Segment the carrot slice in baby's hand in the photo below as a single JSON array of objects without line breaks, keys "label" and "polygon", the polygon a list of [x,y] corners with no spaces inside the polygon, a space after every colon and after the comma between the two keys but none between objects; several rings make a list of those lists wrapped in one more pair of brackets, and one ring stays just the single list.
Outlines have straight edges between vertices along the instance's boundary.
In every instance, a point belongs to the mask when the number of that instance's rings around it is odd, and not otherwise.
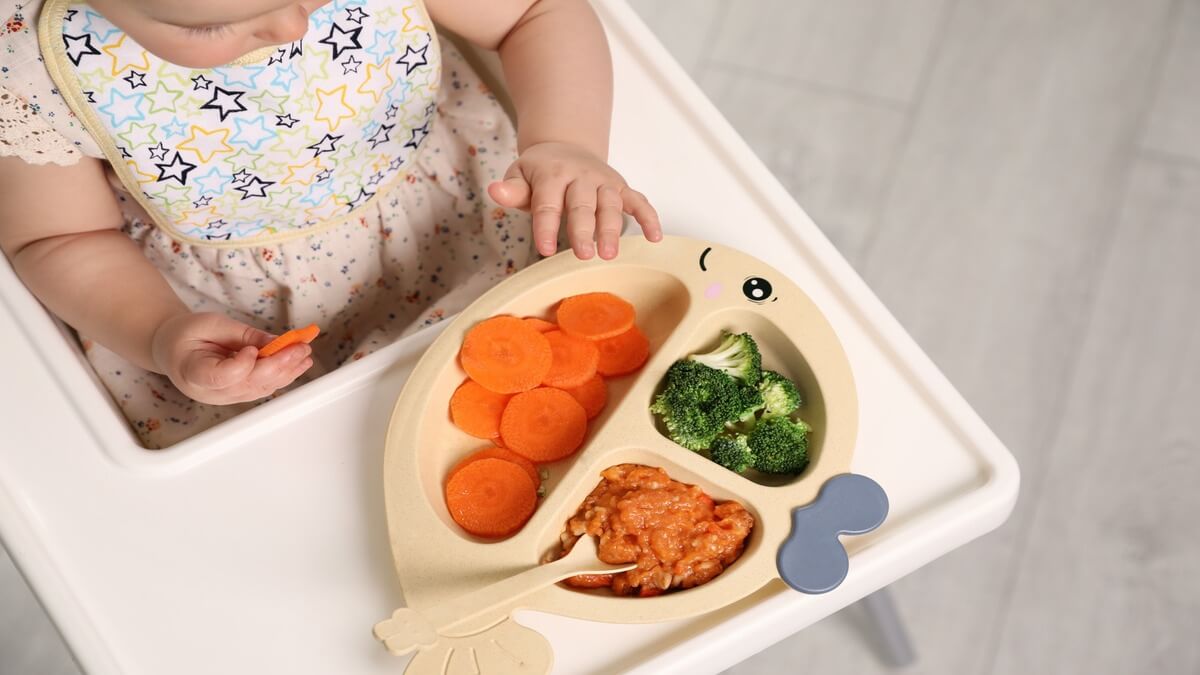
[{"label": "carrot slice in baby's hand", "polygon": [[600,355],[595,343],[585,339],[571,336],[558,329],[543,333],[550,344],[552,353],[552,364],[542,383],[548,386],[566,388],[582,385],[596,374]]},{"label": "carrot slice in baby's hand", "polygon": [[512,394],[532,389],[540,384],[552,365],[552,354],[550,345],[544,335],[521,319],[510,316],[499,316],[482,321],[467,332],[460,353],[460,362],[469,377],[493,392]]},{"label": "carrot slice in baby's hand", "polygon": [[289,330],[274,339],[258,350],[258,358],[266,358],[293,344],[304,343],[311,343],[320,333],[319,327],[315,324],[311,324],[305,327]]},{"label": "carrot slice in baby's hand", "polygon": [[458,471],[472,462],[482,459],[492,458],[508,461],[518,465],[528,474],[533,481],[536,488],[541,482],[541,477],[535,465],[523,456],[504,448],[496,447],[490,447],[475,452],[460,461],[448,474],[447,481],[451,479]]},{"label": "carrot slice in baby's hand", "polygon": [[632,304],[611,293],[603,292],[594,292],[568,297],[561,302],[557,310],[557,322],[562,331],[578,337],[595,340],[617,336],[629,330],[635,324],[636,312]]},{"label": "carrot slice in baby's hand", "polygon": [[585,411],[587,419],[591,420],[599,414],[605,406],[607,401],[607,386],[603,378],[598,374],[578,387],[563,389],[581,404]]},{"label": "carrot slice in baby's hand", "polygon": [[450,400],[450,412],[453,423],[466,433],[479,438],[490,439],[499,436],[499,427],[501,415],[512,395],[500,394],[489,390],[473,380],[468,379],[456,389]]},{"label": "carrot slice in baby's hand", "polygon": [[577,450],[582,442],[587,430],[587,417],[583,406],[568,393],[559,389],[541,387],[514,396],[505,409],[501,419],[501,435],[507,447],[534,462],[550,462],[569,456]]},{"label": "carrot slice in baby's hand", "polygon": [[607,377],[624,375],[635,371],[641,367],[647,359],[649,354],[649,344],[648,339],[636,325],[629,330],[615,337],[600,340],[595,343],[599,352],[599,358],[597,370],[600,374]]},{"label": "carrot slice in baby's hand", "polygon": [[495,458],[484,458],[469,463],[454,473],[447,482],[445,490],[446,505],[454,521],[469,533],[482,537],[497,538],[509,535],[520,529],[533,513],[537,499],[537,488],[524,469],[513,462]]},{"label": "carrot slice in baby's hand", "polygon": [[544,333],[558,329],[558,325],[540,318],[532,317],[528,317],[523,320],[538,331]]}]

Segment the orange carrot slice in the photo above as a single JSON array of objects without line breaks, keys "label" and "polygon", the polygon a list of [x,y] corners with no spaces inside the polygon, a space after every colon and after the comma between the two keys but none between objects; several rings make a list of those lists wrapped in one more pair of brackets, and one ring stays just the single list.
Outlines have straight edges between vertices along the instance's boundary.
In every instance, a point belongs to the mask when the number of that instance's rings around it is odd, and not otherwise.
[{"label": "orange carrot slice", "polygon": [[467,379],[456,389],[450,400],[450,412],[453,423],[466,433],[479,438],[490,439],[499,436],[499,425],[502,412],[511,398],[511,394],[501,394],[489,390],[473,380]]},{"label": "orange carrot slice", "polygon": [[311,324],[305,327],[289,330],[274,339],[258,350],[258,358],[266,358],[293,344],[304,343],[311,343],[320,333],[319,327],[315,324]]},{"label": "orange carrot slice", "polygon": [[537,501],[536,486],[522,467],[512,462],[494,458],[484,458],[470,463],[458,470],[447,482],[445,490],[446,504],[452,518],[466,531],[480,537],[497,538],[509,535],[520,529],[533,513]]},{"label": "orange carrot slice", "polygon": [[545,385],[564,389],[581,385],[593,377],[596,373],[600,355],[595,342],[571,336],[558,329],[543,333],[550,344],[552,353],[552,366],[541,382]]},{"label": "orange carrot slice", "polygon": [[448,481],[461,469],[472,462],[483,459],[499,459],[512,462],[521,467],[530,477],[536,487],[540,485],[541,481],[540,475],[535,465],[524,457],[510,450],[498,447],[490,447],[475,452],[465,458],[455,465],[448,475]]},{"label": "orange carrot slice", "polygon": [[534,462],[550,462],[569,456],[577,450],[582,442],[587,430],[587,417],[583,406],[566,392],[559,389],[542,387],[515,395],[505,409],[501,419],[501,434],[506,447]]},{"label": "orange carrot slice", "polygon": [[557,310],[557,321],[561,330],[578,337],[595,340],[617,336],[627,331],[633,326],[636,316],[635,308],[628,302],[611,293],[603,292],[595,292],[568,297],[561,302]]},{"label": "orange carrot slice", "polygon": [[467,332],[460,353],[460,362],[470,377],[484,387],[494,392],[512,394],[532,389],[540,384],[552,365],[552,354],[550,345],[545,336],[520,319],[509,316],[499,316],[482,321]]},{"label": "orange carrot slice", "polygon": [[557,325],[549,321],[534,317],[528,317],[523,320],[536,330],[543,333],[558,329]]},{"label": "orange carrot slice", "polygon": [[596,345],[599,352],[599,360],[597,370],[601,375],[607,377],[624,375],[635,371],[641,367],[647,359],[649,354],[649,345],[648,338],[635,326],[629,330],[617,336],[597,341]]},{"label": "orange carrot slice", "polygon": [[595,418],[605,407],[607,400],[607,386],[603,378],[597,374],[582,385],[564,390],[579,402],[584,409],[588,420]]}]

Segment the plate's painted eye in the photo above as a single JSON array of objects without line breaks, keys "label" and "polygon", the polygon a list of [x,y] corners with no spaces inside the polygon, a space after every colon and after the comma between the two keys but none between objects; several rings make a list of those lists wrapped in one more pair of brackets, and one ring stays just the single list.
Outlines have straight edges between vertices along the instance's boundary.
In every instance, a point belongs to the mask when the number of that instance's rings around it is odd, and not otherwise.
[{"label": "plate's painted eye", "polygon": [[760,303],[768,300],[772,297],[773,288],[769,281],[760,277],[749,277],[743,282],[742,291],[746,298],[753,302]]}]

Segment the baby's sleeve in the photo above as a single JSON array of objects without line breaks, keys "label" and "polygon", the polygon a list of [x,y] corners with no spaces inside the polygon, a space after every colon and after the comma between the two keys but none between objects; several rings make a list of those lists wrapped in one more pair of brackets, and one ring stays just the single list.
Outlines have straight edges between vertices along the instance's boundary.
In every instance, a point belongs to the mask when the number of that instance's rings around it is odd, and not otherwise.
[{"label": "baby's sleeve", "polygon": [[14,156],[33,164],[52,163],[71,166],[79,161],[82,154],[75,144],[53,128],[35,112],[33,106],[10,90],[0,87],[0,156]]}]

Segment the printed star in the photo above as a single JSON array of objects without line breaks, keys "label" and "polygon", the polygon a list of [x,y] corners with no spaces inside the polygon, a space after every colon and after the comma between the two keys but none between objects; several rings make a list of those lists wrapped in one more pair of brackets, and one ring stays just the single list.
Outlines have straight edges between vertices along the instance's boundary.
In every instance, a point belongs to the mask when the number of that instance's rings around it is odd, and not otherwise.
[{"label": "printed star", "polygon": [[107,104],[98,106],[97,110],[109,117],[112,128],[120,127],[130,120],[141,120],[146,117],[142,109],[144,98],[138,94],[125,95],[116,88],[111,88]]},{"label": "printed star", "polygon": [[309,187],[308,193],[299,202],[310,204],[315,207],[331,195],[333,190],[333,181],[318,181]]},{"label": "printed star", "polygon": [[[415,51],[410,45],[406,45],[405,50],[405,54],[398,58],[395,63],[404,65],[406,69],[406,75],[410,75],[416,68],[427,64],[426,54],[429,46],[428,43]],[[419,62],[416,58],[419,57]]]},{"label": "printed star", "polygon": [[290,67],[278,69],[275,77],[270,84],[285,90],[289,90],[292,84],[299,76],[292,65],[288,65]]},{"label": "printed star", "polygon": [[346,8],[348,22],[349,21],[361,25],[361,20],[370,16],[364,12],[361,7]]},{"label": "printed star", "polygon": [[191,78],[193,85],[193,91],[204,90],[208,90],[212,81],[201,74]]},{"label": "printed star", "polygon": [[253,176],[243,185],[239,186],[235,186],[235,190],[242,192],[242,200],[257,197],[266,197],[266,188],[276,183],[273,181],[263,181],[257,176]]},{"label": "printed star", "polygon": [[222,240],[229,241],[232,237],[232,233],[226,233],[222,234],[205,234],[203,235],[206,240]]},{"label": "printed star", "polygon": [[415,10],[415,6],[411,5],[402,9],[401,13],[405,20],[405,22],[401,29],[402,32],[410,32],[420,30],[428,30],[427,26],[423,24],[414,23],[414,19],[408,12]]},{"label": "printed star", "polygon": [[[131,174],[139,185],[153,182],[156,180],[156,176],[142,171],[136,162],[132,160],[126,161],[126,165]],[[144,191],[142,192],[148,197],[152,196]]]},{"label": "printed star", "polygon": [[356,88],[357,93],[370,94],[376,103],[380,101],[383,91],[394,83],[394,79],[388,71],[390,63],[384,62],[383,66],[372,63],[368,63],[366,67],[366,77],[362,83]]},{"label": "printed star", "polygon": [[216,154],[233,152],[233,148],[227,143],[229,136],[229,129],[225,128],[211,130],[207,130],[197,125],[191,125],[190,136],[178,144],[177,148],[181,150],[188,150],[195,153],[201,163],[208,163]]},{"label": "printed star", "polygon": [[256,65],[245,65],[234,68],[225,68],[220,71],[220,75],[223,77],[224,83],[227,87],[240,86],[250,89],[257,88],[256,79],[266,70],[266,66]]},{"label": "printed star", "polygon": [[186,125],[182,121],[177,118],[173,118],[171,122],[164,124],[162,128],[166,138],[170,138],[174,136],[183,136],[186,131]]},{"label": "printed star", "polygon": [[289,186],[285,188],[273,190],[268,197],[268,204],[274,208],[290,208],[292,202],[300,196],[300,191],[294,187]]},{"label": "printed star", "polygon": [[158,184],[149,188],[156,192],[156,198],[166,203],[169,207],[173,207],[178,204],[184,205],[188,203],[188,199],[190,192],[188,188],[184,186],[171,183]]},{"label": "printed star", "polygon": [[143,94],[146,99],[150,101],[150,114],[163,111],[170,111],[175,109],[177,100],[181,97],[183,92],[170,90],[160,79],[156,84],[155,88]]},{"label": "printed star", "polygon": [[394,127],[396,125],[383,125],[376,129],[375,131],[368,140],[371,145],[371,149],[374,150],[378,145],[390,141],[390,132]]},{"label": "printed star", "polygon": [[239,91],[232,91],[226,90],[218,86],[214,86],[215,90],[210,100],[199,107],[202,109],[209,109],[218,110],[220,115],[220,120],[224,121],[228,115],[237,112],[247,111],[247,107],[241,103],[240,98],[246,93]]},{"label": "printed star", "polygon": [[156,146],[149,148],[149,153],[152,160],[164,160],[169,150],[159,141]]},{"label": "printed star", "polygon": [[336,149],[336,141],[340,140],[343,136],[342,135],[334,136],[326,133],[321,140],[306,148],[315,151],[313,156],[317,157],[324,153],[333,153]]},{"label": "printed star", "polygon": [[[209,171],[204,174],[196,177],[193,183],[201,193],[208,193],[219,194],[225,185],[229,182],[229,178],[223,174],[218,167],[212,166]],[[198,206],[208,206],[207,202]]]},{"label": "printed star", "polygon": [[215,206],[211,206],[206,208],[199,208],[183,211],[181,218],[181,224],[193,227],[199,226],[199,224],[207,222],[218,217]]},{"label": "printed star", "polygon": [[155,181],[161,182],[172,178],[182,185],[186,185],[188,174],[198,166],[182,160],[180,153],[177,151],[169,163],[156,163],[155,165],[159,170],[159,174]]},{"label": "printed star", "polygon": [[[148,52],[139,48],[122,50],[122,46],[129,36],[123,33],[116,43],[102,47],[102,51],[110,56],[112,63],[110,74],[115,77],[126,70],[135,68],[147,72],[150,68]],[[134,61],[131,57],[135,51],[141,60]]]},{"label": "printed star", "polygon": [[248,171],[244,169],[240,169],[240,170],[233,174],[232,179],[233,183],[239,183],[247,180],[251,177]]},{"label": "printed star", "polygon": [[285,185],[292,183],[298,183],[304,185],[309,185],[313,183],[316,175],[325,170],[317,156],[305,163],[298,165],[288,165],[287,170],[287,175],[281,182]]},{"label": "printed star", "polygon": [[362,30],[361,26],[352,29],[348,31],[343,30],[337,23],[331,24],[329,35],[317,42],[328,45],[332,47],[333,51],[332,59],[336,61],[344,51],[358,49],[362,48],[359,36]]},{"label": "printed star", "polygon": [[288,114],[286,115],[276,115],[277,121],[275,126],[283,126],[291,129],[299,120],[295,118],[292,115]]},{"label": "printed star", "polygon": [[86,91],[98,92],[104,90],[108,83],[108,76],[103,68],[97,67],[90,71],[86,72],[78,69],[77,74],[81,88]]},{"label": "printed star", "polygon": [[294,42],[290,43],[289,50],[289,57],[292,58],[303,55],[303,44],[302,39]]},{"label": "printed star", "polygon": [[90,55],[99,55],[102,53],[93,46],[91,40],[92,36],[87,34],[78,36],[68,35],[64,33],[63,37],[67,54],[73,65],[78,66],[84,57]]},{"label": "printed star", "polygon": [[64,21],[68,21],[72,20],[75,16],[78,10],[70,9],[65,14]]},{"label": "printed star", "polygon": [[95,94],[93,91],[87,91],[83,92],[87,98],[89,103],[96,103]]},{"label": "printed star", "polygon": [[368,193],[364,189],[360,187],[357,196],[352,200],[347,203],[352,211],[375,195],[373,192]]},{"label": "printed star", "polygon": [[[99,14],[89,9],[84,12],[86,19],[83,27],[86,32],[94,35],[99,39],[101,43],[107,42],[113,34],[119,31],[117,27],[113,25],[106,20]],[[66,19],[68,21],[73,17],[75,10],[70,10]]]},{"label": "printed star", "polygon": [[428,122],[419,127],[416,127],[411,130],[412,137],[409,141],[405,143],[404,147],[418,148],[421,143],[429,133],[429,125]]},{"label": "printed star", "polygon": [[320,173],[316,174],[314,182],[320,182],[328,180],[332,176],[332,171],[329,169],[323,169]]},{"label": "printed star", "polygon": [[275,53],[271,57],[268,63],[268,66],[277,63],[282,63],[283,59],[286,55],[286,50],[282,47],[277,49]]},{"label": "printed star", "polygon": [[129,153],[128,149],[124,146],[118,146],[119,151],[124,159],[132,159],[132,155]]},{"label": "printed star", "polygon": [[348,58],[340,63],[344,70],[343,74],[356,73],[363,62],[355,58],[355,57],[352,53]]},{"label": "printed star", "polygon": [[282,115],[285,111],[283,105],[287,100],[288,97],[276,94],[269,89],[263,89],[259,95],[248,99],[256,102],[260,110],[264,112],[271,112]]},{"label": "printed star", "polygon": [[384,174],[377,172],[371,175],[368,181],[368,185],[374,186],[379,184],[384,178]]},{"label": "printed star", "polygon": [[235,119],[236,132],[230,140],[233,143],[247,146],[253,150],[258,151],[261,144],[275,136],[275,131],[266,126],[262,117],[255,117],[252,122],[239,118]]},{"label": "printed star", "polygon": [[130,70],[126,77],[122,78],[125,81],[131,86],[131,89],[135,89],[139,87],[146,87],[145,77],[145,73],[133,70]]},{"label": "printed star", "polygon": [[221,162],[228,165],[230,171],[248,167],[252,170],[259,170],[259,164],[264,160],[261,154],[249,151],[246,147],[239,146],[234,154],[227,157],[222,158]]},{"label": "printed star", "polygon": [[194,201],[193,204],[194,208],[207,207],[211,203],[212,197],[209,195],[204,195],[199,199]]},{"label": "printed star", "polygon": [[394,103],[391,103],[386,110],[385,115],[387,119],[394,119],[395,116],[398,110],[398,106]]},{"label": "printed star", "polygon": [[374,36],[374,41],[371,47],[366,50],[371,54],[375,61],[383,61],[388,59],[394,52],[394,44],[397,34],[396,30],[385,32],[376,29]]},{"label": "printed star", "polygon": [[336,130],[342,120],[354,118],[356,111],[348,105],[345,98],[347,85],[344,84],[334,89],[330,90],[317,89],[318,108],[313,117],[315,120],[324,121],[331,131]]},{"label": "printed star", "polygon": [[398,171],[403,163],[403,158],[397,157],[390,161],[388,167],[390,171]]},{"label": "printed star", "polygon": [[425,116],[428,117],[433,115],[436,110],[436,104],[432,102],[426,106],[425,111]]},{"label": "printed star", "polygon": [[224,219],[218,219],[216,220],[210,221],[205,225],[205,229],[213,229],[218,230],[224,227],[230,223]]}]

